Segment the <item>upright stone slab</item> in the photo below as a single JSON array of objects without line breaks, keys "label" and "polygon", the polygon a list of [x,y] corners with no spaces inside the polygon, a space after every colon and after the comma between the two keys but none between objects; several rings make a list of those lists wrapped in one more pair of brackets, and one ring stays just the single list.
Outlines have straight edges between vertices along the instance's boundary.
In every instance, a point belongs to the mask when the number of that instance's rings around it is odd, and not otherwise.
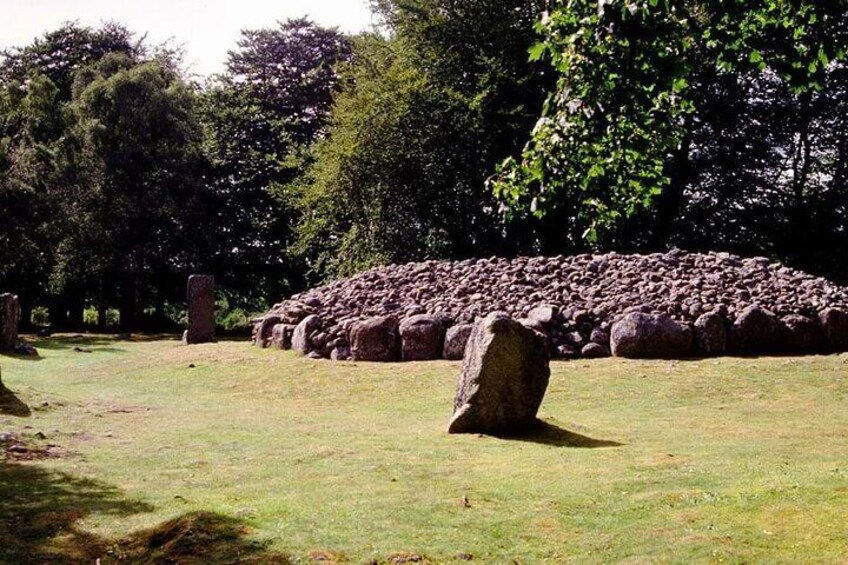
[{"label": "upright stone slab", "polygon": [[537,412],[546,391],[550,377],[549,348],[546,339],[533,330],[527,328],[504,313],[493,313],[475,325],[467,345],[455,399],[455,412],[448,428],[448,433],[477,433],[509,435],[525,431],[535,425]]},{"label": "upright stone slab", "polygon": [[18,327],[20,319],[20,309],[18,297],[7,293],[0,295],[0,351],[5,352],[13,351],[18,342]]},{"label": "upright stone slab", "polygon": [[207,275],[191,275],[188,280],[187,291],[188,313],[188,326],[184,336],[185,344],[201,344],[215,341],[215,280],[213,276]]}]

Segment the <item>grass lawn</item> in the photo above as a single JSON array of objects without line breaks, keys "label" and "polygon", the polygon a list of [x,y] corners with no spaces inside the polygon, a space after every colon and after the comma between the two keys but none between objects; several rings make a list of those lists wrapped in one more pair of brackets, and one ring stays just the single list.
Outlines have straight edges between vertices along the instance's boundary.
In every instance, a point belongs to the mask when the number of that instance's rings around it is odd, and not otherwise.
[{"label": "grass lawn", "polygon": [[848,357],[729,359],[682,362],[585,361],[553,364],[551,382],[540,412],[546,427],[532,437],[513,439],[446,435],[459,363],[444,362],[386,365],[314,361],[286,352],[254,349],[245,341],[186,347],[171,339],[131,342],[91,338],[36,341],[41,360],[0,356],[3,383],[16,394],[0,407],[0,433],[13,432],[34,451],[0,456],[0,563],[15,563],[224,563],[351,562],[510,563],[801,562],[848,563]]}]

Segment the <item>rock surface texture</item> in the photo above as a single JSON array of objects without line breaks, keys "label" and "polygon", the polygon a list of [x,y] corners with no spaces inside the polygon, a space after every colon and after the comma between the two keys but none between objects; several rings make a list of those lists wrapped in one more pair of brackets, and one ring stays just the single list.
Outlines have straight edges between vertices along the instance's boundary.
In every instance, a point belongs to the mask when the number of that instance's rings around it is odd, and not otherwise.
[{"label": "rock surface texture", "polygon": [[7,294],[0,294],[0,351],[5,352],[9,352],[14,351],[18,340],[18,327],[20,319],[20,307],[18,297],[14,295],[6,293]]},{"label": "rock surface texture", "polygon": [[196,344],[207,343],[215,341],[215,280],[213,276],[207,275],[193,275],[188,278],[187,293],[188,310],[187,315],[188,322],[184,340],[187,344]]},{"label": "rock surface texture", "polygon": [[[433,261],[381,267],[302,293],[274,306],[266,316],[255,321],[254,340],[260,346],[272,345],[273,324],[297,325],[310,315],[319,315],[323,322],[321,330],[308,344],[309,352],[324,358],[346,358],[347,349],[357,358],[352,328],[371,318],[393,318],[399,326],[409,327],[407,320],[419,316],[438,321],[442,329],[441,357],[458,360],[464,352],[465,330],[453,329],[475,323],[492,312],[502,312],[547,336],[554,356],[565,359],[602,356],[604,346],[619,356],[629,349],[612,346],[613,326],[634,313],[663,317],[660,326],[679,336],[650,346],[641,356],[672,358],[684,355],[758,354],[775,352],[848,351],[848,289],[763,258],[741,258],[725,253],[697,254],[674,250],[662,254],[640,255],[612,254],[504,259],[496,258],[459,261]],[[422,334],[406,342],[415,347],[403,349],[400,328],[395,328],[396,344],[388,338],[382,356],[388,359],[431,357],[436,348],[427,339],[434,339],[436,325],[428,322]],[[638,335],[635,340],[643,344],[650,336]],[[641,324],[646,331],[655,325]]]},{"label": "rock surface texture", "polygon": [[550,376],[548,343],[546,339],[503,313],[493,313],[477,323],[472,331],[463,361],[454,404],[454,414],[448,428],[449,433],[515,434],[527,430],[536,423],[536,415],[547,388]]},{"label": "rock surface texture", "polygon": [[390,362],[400,360],[400,339],[398,333],[398,324],[396,319],[392,317],[372,317],[353,324],[350,331],[351,341],[351,349],[350,358],[356,361]]},{"label": "rock surface texture", "polygon": [[665,314],[649,314],[638,312],[634,312],[627,315],[612,326],[611,339],[612,352],[616,357],[654,359],[663,358],[685,358],[693,355],[693,346],[692,331],[686,326],[675,321]]}]

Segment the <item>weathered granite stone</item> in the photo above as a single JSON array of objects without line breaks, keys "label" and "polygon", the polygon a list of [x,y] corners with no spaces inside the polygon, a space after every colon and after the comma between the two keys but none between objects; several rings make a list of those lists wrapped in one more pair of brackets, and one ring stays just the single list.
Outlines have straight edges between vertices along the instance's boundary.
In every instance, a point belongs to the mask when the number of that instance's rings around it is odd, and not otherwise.
[{"label": "weathered granite stone", "polygon": [[609,332],[599,327],[593,329],[590,335],[590,341],[593,343],[605,346],[608,346],[610,342],[610,336]]},{"label": "weathered granite stone", "polygon": [[442,354],[445,332],[444,326],[437,318],[426,315],[414,315],[405,319],[400,323],[399,330],[401,342],[401,360],[406,361],[419,361],[439,359]]},{"label": "weathered granite stone", "polygon": [[773,313],[757,305],[753,305],[745,309],[737,318],[732,327],[731,338],[731,348],[734,353],[746,355],[751,354],[775,353],[779,352],[784,339],[783,327]]},{"label": "weathered granite stone", "polygon": [[578,350],[573,347],[569,345],[560,345],[556,347],[555,352],[556,358],[564,360],[571,360],[579,358],[580,354]]},{"label": "weathered granite stone", "polygon": [[188,280],[187,291],[188,313],[188,326],[183,338],[187,344],[201,344],[215,341],[215,280],[213,276],[207,275],[191,275]]},{"label": "weathered granite stone", "polygon": [[826,308],[819,314],[819,319],[827,340],[828,349],[837,352],[844,352],[848,351],[848,311],[835,308]]},{"label": "weathered granite stone", "polygon": [[334,361],[345,361],[351,359],[351,352],[350,347],[342,345],[336,347],[332,350],[330,355],[330,359]]},{"label": "weathered granite stone", "polygon": [[306,317],[296,326],[293,332],[291,348],[294,350],[304,354],[308,354],[313,351],[313,346],[310,339],[319,332],[323,324],[321,318],[317,315],[312,314]]},{"label": "weathered granite stone", "polygon": [[676,322],[666,315],[662,314],[657,315],[634,312],[629,314],[613,325],[611,335],[611,347],[613,356],[629,358],[666,359],[684,358],[690,356],[692,352],[692,333],[690,329]]},{"label": "weathered granite stone", "polygon": [[725,318],[718,313],[714,312],[710,312],[701,316],[695,321],[694,328],[696,347],[698,354],[706,356],[719,355],[723,354],[727,348],[727,328]]},{"label": "weathered granite stone", "polygon": [[449,433],[513,434],[521,432],[535,425],[537,411],[543,399],[550,378],[549,349],[545,341],[534,331],[526,328],[503,313],[493,313],[475,325],[468,343],[458,384],[454,405],[454,414],[448,428]]},{"label": "weathered granite stone", "polygon": [[274,314],[269,314],[260,321],[256,326],[254,340],[255,346],[262,348],[268,347],[273,336],[272,334],[273,328],[281,322],[281,316]]},{"label": "weathered granite stone", "polygon": [[596,359],[610,357],[611,353],[608,347],[598,343],[592,342],[584,346],[581,352],[581,356],[587,359]]},{"label": "weathered granite stone", "polygon": [[292,349],[292,339],[296,326],[289,324],[279,323],[274,325],[271,331],[270,346],[280,349],[287,350]]},{"label": "weathered granite stone", "polygon": [[443,350],[443,357],[448,360],[461,360],[464,356],[466,346],[473,329],[473,324],[461,324],[450,327],[446,332]]},{"label": "weathered granite stone", "polygon": [[818,321],[805,316],[797,315],[789,315],[781,319],[784,328],[781,352],[800,354],[811,354],[823,351],[826,346],[826,338],[825,333]]},{"label": "weathered granite stone", "polygon": [[351,351],[351,358],[356,361],[390,362],[400,360],[400,343],[397,320],[393,317],[372,317],[353,324],[350,331]]},{"label": "weathered granite stone", "polygon": [[18,297],[7,293],[0,295],[0,351],[7,352],[13,351],[18,342],[18,327],[20,319],[20,307]]},{"label": "weathered granite stone", "polygon": [[546,326],[549,326],[555,323],[558,319],[559,311],[556,306],[547,305],[543,305],[535,308],[530,311],[527,316],[528,319],[534,320]]}]

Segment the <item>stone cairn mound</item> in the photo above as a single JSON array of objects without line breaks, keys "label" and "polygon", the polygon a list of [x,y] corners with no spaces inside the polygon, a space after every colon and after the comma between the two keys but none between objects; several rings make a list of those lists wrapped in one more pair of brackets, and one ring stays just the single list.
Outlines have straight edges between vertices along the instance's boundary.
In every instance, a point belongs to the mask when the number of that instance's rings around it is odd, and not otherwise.
[{"label": "stone cairn mound", "polygon": [[760,257],[745,259],[726,253],[697,254],[677,250],[649,255],[606,254],[505,259],[495,258],[459,261],[431,261],[381,267],[305,292],[274,306],[265,316],[254,321],[253,342],[260,347],[293,348],[313,358],[349,359],[370,361],[461,359],[474,322],[493,312],[503,312],[547,336],[553,357],[566,359],[606,357],[611,354],[633,358],[674,358],[736,354],[787,353],[797,354],[848,351],[848,289]]}]

